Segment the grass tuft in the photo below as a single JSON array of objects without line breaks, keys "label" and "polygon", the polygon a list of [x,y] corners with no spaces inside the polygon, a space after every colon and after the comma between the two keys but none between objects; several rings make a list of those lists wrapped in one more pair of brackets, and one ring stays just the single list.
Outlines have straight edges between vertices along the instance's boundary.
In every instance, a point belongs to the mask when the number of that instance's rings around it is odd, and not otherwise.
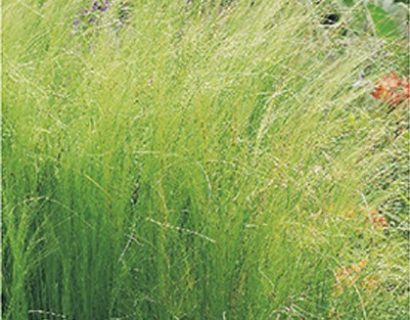
[{"label": "grass tuft", "polygon": [[[408,208],[408,196],[404,191],[403,174],[388,167],[392,163],[404,163],[407,131],[397,138],[392,127],[404,109],[400,106],[392,112],[371,98],[367,80],[376,80],[391,67],[383,53],[394,46],[380,47],[378,39],[366,34],[343,36],[339,27],[324,27],[316,7],[307,1],[109,1],[109,7],[84,14],[92,6],[84,1],[7,1],[3,2],[3,113],[2,122],[3,182],[2,245],[3,318],[8,319],[305,319],[406,319],[408,297],[405,213]],[[392,199],[402,198],[400,208],[391,209]],[[358,77],[366,71],[365,85],[357,85]],[[373,218],[384,204],[383,218]],[[390,180],[388,172],[400,175]],[[401,151],[400,162],[394,155]]]}]

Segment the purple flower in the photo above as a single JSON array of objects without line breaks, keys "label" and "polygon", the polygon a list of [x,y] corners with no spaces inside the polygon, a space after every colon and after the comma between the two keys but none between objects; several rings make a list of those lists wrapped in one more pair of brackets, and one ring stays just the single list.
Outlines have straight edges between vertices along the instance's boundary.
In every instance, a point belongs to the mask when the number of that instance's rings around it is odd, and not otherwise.
[{"label": "purple flower", "polygon": [[106,0],[104,1],[104,5],[101,5],[101,11],[105,12],[106,11],[109,9],[110,5],[110,1]]},{"label": "purple flower", "polygon": [[103,3],[99,1],[94,1],[92,5],[92,11],[97,11],[104,12],[108,10],[110,3],[110,2],[106,0],[104,3]]},{"label": "purple flower", "polygon": [[110,2],[112,1],[108,0],[103,0],[105,1],[99,0],[101,1],[93,1],[91,5],[92,6],[87,9],[83,9],[79,14],[80,15],[76,17],[73,22],[74,29],[78,29],[82,23],[86,24],[84,26],[90,25],[96,23],[101,16],[102,13],[107,11],[110,7],[111,6]]}]

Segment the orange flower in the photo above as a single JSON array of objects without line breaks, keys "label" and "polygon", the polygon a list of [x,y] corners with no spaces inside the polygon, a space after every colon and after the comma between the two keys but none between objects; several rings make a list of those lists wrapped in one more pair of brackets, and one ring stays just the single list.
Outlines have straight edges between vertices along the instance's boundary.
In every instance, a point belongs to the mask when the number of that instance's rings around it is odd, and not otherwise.
[{"label": "orange flower", "polygon": [[405,99],[410,99],[410,81],[408,79],[404,78],[402,81],[402,83],[403,95]]},{"label": "orange flower", "polygon": [[401,82],[399,78],[396,73],[392,73],[389,75],[385,76],[382,80],[377,83],[372,93],[370,94],[376,99],[384,99],[390,96],[392,91],[398,89],[396,88],[400,86]]},{"label": "orange flower", "polygon": [[384,216],[380,216],[376,218],[374,218],[373,223],[376,227],[386,228],[389,227],[389,223],[388,223],[386,218]]},{"label": "orange flower", "polygon": [[359,273],[363,271],[363,270],[366,266],[369,260],[363,259],[359,261],[359,262],[347,267],[343,267],[336,271],[335,275],[336,281],[336,288],[338,293],[342,293],[346,287],[352,287],[359,279]]},{"label": "orange flower", "polygon": [[392,72],[392,73],[384,77],[380,83],[380,84],[384,86],[389,90],[394,90],[401,86],[401,81],[397,74],[394,72]]},{"label": "orange flower", "polygon": [[343,291],[344,287],[350,287],[354,285],[358,278],[354,269],[350,267],[343,267],[336,271],[335,275],[336,281],[336,285],[337,289],[339,292]]},{"label": "orange flower", "polygon": [[342,294],[346,289],[358,285],[362,286],[367,289],[372,290],[378,286],[379,282],[375,276],[367,275],[364,270],[368,264],[368,259],[363,259],[358,262],[350,265],[350,266],[340,268],[334,273],[336,282],[335,287],[335,294],[338,295]]},{"label": "orange flower", "polygon": [[393,107],[395,107],[407,100],[410,99],[410,85],[408,79],[403,77],[402,81],[395,72],[393,72],[386,76],[380,81],[376,85],[371,94],[375,99],[380,100],[388,104]]},{"label": "orange flower", "polygon": [[354,264],[351,266],[352,270],[356,272],[357,273],[362,271],[366,266],[368,262],[366,259],[364,259],[360,260],[357,264]]},{"label": "orange flower", "polygon": [[380,284],[380,280],[378,277],[374,276],[370,276],[365,279],[364,278],[363,284],[364,288],[370,291],[372,291],[376,289]]},{"label": "orange flower", "polygon": [[361,259],[363,260],[359,261],[359,265],[361,269],[364,269],[368,263],[368,260],[366,259]]},{"label": "orange flower", "polygon": [[389,226],[388,220],[385,217],[379,210],[375,209],[375,210],[370,211],[369,215],[370,217],[370,221],[373,225],[374,227],[379,228],[388,228]]}]

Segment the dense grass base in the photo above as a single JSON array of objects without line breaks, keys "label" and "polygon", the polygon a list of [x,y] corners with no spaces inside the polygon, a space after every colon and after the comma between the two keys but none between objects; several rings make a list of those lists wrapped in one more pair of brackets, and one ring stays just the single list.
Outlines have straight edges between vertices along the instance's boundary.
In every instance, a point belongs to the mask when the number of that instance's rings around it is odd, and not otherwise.
[{"label": "dense grass base", "polygon": [[259,1],[216,4],[179,1],[111,1],[111,8],[86,14],[80,12],[91,5],[83,1],[5,1],[3,7],[4,46],[3,107],[3,313],[4,319],[238,319],[403,319],[407,318],[406,241],[399,229],[384,229],[371,223],[371,215],[396,189],[368,187],[378,180],[378,170],[391,153],[386,107],[378,105],[368,95],[368,87],[354,86],[361,71],[371,65],[370,80],[382,72],[369,37],[341,38],[340,30],[322,28],[313,7],[306,1]]}]

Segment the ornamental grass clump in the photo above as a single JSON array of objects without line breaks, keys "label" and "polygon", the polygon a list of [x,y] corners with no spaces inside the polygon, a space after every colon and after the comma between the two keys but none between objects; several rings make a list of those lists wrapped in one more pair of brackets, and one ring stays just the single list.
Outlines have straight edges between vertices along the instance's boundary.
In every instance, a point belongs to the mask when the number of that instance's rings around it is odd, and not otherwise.
[{"label": "ornamental grass clump", "polygon": [[[396,113],[380,113],[367,88],[353,86],[365,68],[368,79],[378,79],[391,67],[373,49],[371,39],[360,36],[340,40],[336,29],[322,27],[314,6],[307,1],[224,1],[220,4],[206,1],[110,1],[109,10],[97,10],[101,22],[73,33],[73,22],[81,10],[92,7],[92,2],[71,0],[19,1],[6,0],[3,4],[3,98],[2,137],[3,166],[2,255],[3,319],[248,319],[344,319],[404,319],[408,310],[406,240],[396,228],[376,228],[362,215],[348,214],[380,207],[394,189],[371,188],[381,175],[378,169],[389,157],[391,145],[382,143],[390,131],[386,121]],[[359,277],[378,280],[371,291],[355,282],[336,294],[338,269],[366,260]],[[120,9],[126,8],[126,21],[121,28],[113,28]]]}]

